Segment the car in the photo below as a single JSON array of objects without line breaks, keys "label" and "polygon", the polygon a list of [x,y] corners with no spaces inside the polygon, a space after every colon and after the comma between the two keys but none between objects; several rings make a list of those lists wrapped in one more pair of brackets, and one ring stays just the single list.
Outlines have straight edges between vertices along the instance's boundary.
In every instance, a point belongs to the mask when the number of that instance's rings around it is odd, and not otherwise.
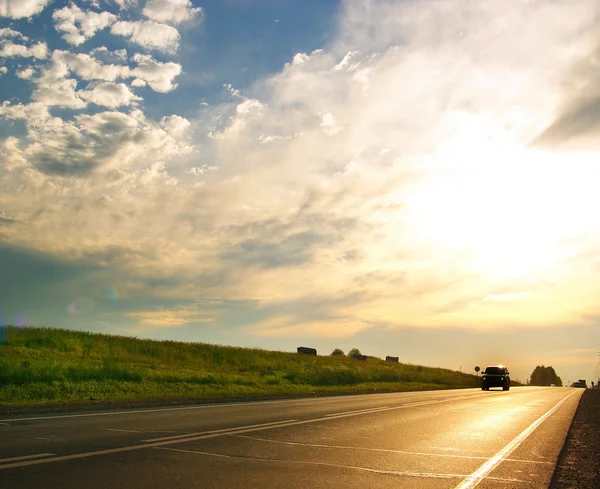
[{"label": "car", "polygon": [[492,387],[502,387],[503,391],[508,391],[510,388],[510,381],[509,372],[506,366],[502,365],[497,365],[495,366],[487,366],[482,375],[481,386],[482,390],[488,390]]},{"label": "car", "polygon": [[579,382],[573,382],[570,386],[570,387],[583,388],[587,388],[587,386],[586,384],[581,382],[582,381],[577,381]]},{"label": "car", "polygon": [[550,387],[556,387],[556,384],[551,384]]}]

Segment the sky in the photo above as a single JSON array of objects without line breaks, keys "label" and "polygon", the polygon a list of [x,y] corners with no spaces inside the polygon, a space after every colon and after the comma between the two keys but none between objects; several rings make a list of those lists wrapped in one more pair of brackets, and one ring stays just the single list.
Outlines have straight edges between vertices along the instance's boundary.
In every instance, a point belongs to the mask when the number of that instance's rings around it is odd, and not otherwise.
[{"label": "sky", "polygon": [[508,364],[513,378],[525,381],[537,365],[552,365],[564,382],[597,377],[600,315],[600,136],[600,3],[595,0],[478,0],[305,0],[85,0],[0,0],[0,324],[49,326],[147,338],[194,341],[292,351],[298,346],[316,347],[320,354],[356,347],[369,356],[398,356],[405,362],[472,372],[476,365]]}]

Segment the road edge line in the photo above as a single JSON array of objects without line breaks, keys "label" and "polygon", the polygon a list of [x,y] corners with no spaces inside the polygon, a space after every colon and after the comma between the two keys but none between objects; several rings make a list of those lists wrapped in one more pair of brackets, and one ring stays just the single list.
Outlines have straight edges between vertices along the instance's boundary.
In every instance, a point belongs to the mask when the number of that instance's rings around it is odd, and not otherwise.
[{"label": "road edge line", "polygon": [[541,424],[556,411],[571,397],[579,391],[574,391],[562,399],[554,406],[544,414],[532,423],[496,454],[474,472],[464,479],[455,489],[471,489],[475,487],[484,480],[487,475],[493,470],[526,440],[535,430]]}]

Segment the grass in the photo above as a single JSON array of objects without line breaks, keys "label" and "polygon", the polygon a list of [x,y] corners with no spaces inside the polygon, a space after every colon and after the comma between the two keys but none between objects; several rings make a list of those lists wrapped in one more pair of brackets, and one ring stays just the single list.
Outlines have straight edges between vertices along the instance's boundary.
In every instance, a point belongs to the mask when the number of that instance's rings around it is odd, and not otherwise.
[{"label": "grass", "polygon": [[363,362],[344,357],[312,356],[281,352],[206,344],[145,340],[129,337],[105,335],[51,328],[0,326],[0,405],[38,404],[52,402],[62,402],[220,397],[364,391],[404,391],[477,387],[479,382],[476,376],[445,369],[398,363],[391,363],[372,357]]}]

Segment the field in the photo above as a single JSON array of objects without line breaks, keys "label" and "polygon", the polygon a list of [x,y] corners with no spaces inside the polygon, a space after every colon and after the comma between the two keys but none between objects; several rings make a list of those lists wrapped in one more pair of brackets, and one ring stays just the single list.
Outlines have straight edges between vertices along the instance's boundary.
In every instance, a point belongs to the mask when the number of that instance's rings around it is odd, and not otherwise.
[{"label": "field", "polygon": [[479,382],[476,376],[445,369],[398,363],[389,363],[371,356],[365,362],[343,357],[316,356],[197,343],[145,340],[129,337],[104,335],[50,328],[0,326],[0,406],[60,402],[159,399],[186,399],[190,398],[304,394],[330,392],[375,391],[382,392],[477,387]]}]

